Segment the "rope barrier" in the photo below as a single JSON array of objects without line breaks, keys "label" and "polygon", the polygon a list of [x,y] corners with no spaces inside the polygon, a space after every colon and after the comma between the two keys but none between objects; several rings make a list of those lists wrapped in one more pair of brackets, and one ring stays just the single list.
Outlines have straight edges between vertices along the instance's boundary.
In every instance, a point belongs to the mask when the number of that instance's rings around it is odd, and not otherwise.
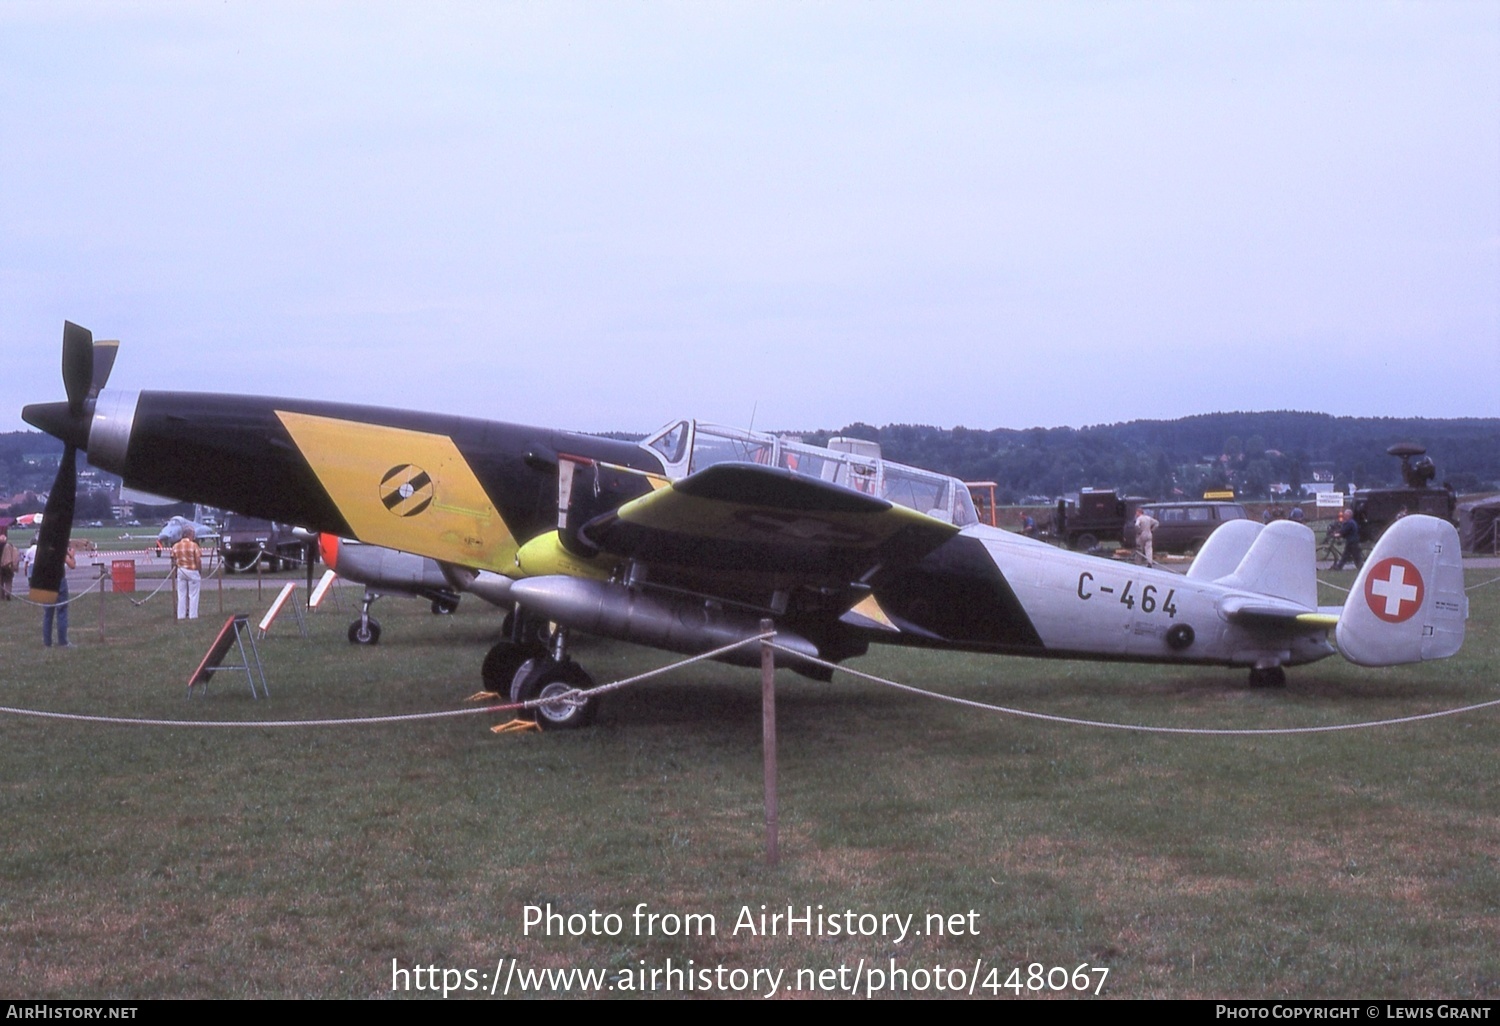
[{"label": "rope barrier", "polygon": [[96,578],[90,586],[82,591],[75,594],[70,593],[69,598],[63,601],[47,603],[37,602],[31,599],[29,595],[23,596],[18,595],[14,596],[14,600],[43,609],[51,608],[55,609],[67,606],[89,594],[101,587],[103,578]]},{"label": "rope barrier", "polygon": [[466,709],[370,717],[325,718],[308,720],[242,721],[215,721],[114,717],[87,714],[65,713],[0,706],[0,713],[36,718],[135,726],[241,728],[368,725],[429,720],[533,708],[554,703],[587,699],[632,685],[682,667],[714,658],[740,647],[774,638],[773,632],[755,636],[627,678],[585,690],[575,689],[561,695],[519,703],[496,704]]},{"label": "rope barrier", "polygon": [[172,576],[170,573],[163,578],[159,585],[143,598],[138,600],[128,593],[125,593],[133,606],[140,607],[153,598],[168,586],[172,581]]},{"label": "rope barrier", "polygon": [[945,695],[898,682],[801,654],[773,642],[771,647],[806,661],[917,695],[968,707],[1026,718],[1071,725],[1140,732],[1213,736],[1252,736],[1319,733],[1397,725],[1459,714],[1500,705],[1499,699],[1453,709],[1388,719],[1347,724],[1286,728],[1197,728],[1157,726],[1090,720],[1024,710]]},{"label": "rope barrier", "polygon": [[[766,641],[775,637],[775,631],[754,635],[710,651],[681,660],[675,663],[590,689],[576,691],[579,695],[588,698],[618,690],[682,667],[714,658],[750,644]],[[525,704],[529,707],[568,699],[572,692],[544,701],[536,700]]]},{"label": "rope barrier", "polygon": [[[1480,582],[1473,585],[1467,585],[1464,589],[1466,592],[1490,585],[1500,581],[1500,577],[1496,577],[1486,581]],[[1318,577],[1318,584],[1326,586],[1345,593],[1349,593],[1350,589]]]},{"label": "rope barrier", "polygon": [[[533,708],[558,702],[581,703],[695,663],[713,659],[741,647],[775,638],[773,632],[756,635],[658,668],[589,689],[574,689],[561,695],[519,703],[502,703],[466,709],[383,716],[264,721],[207,721],[116,717],[43,711],[0,706],[0,713],[38,718],[137,726],[237,728],[269,728],[322,726],[371,725],[431,720]],[[1379,720],[1320,726],[1276,728],[1197,728],[1158,726],[1093,720],[1050,714],[946,695],[812,657],[771,641],[770,647],[800,660],[922,697],[976,709],[1058,724],[1145,733],[1209,736],[1256,736],[1310,734],[1401,725],[1500,706],[1500,699],[1440,711]]]},{"label": "rope barrier", "polygon": [[264,728],[318,726],[364,725],[447,718],[507,710],[521,707],[517,705],[497,705],[467,709],[371,717],[260,721],[207,721],[117,717],[55,712],[0,706],[0,712],[27,717],[121,725],[142,726],[232,728]]}]

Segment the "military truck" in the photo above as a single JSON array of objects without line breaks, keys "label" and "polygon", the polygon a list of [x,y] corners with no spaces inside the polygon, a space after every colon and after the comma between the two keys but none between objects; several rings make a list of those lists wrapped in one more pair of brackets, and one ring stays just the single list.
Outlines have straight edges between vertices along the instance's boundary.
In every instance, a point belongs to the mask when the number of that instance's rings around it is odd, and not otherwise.
[{"label": "military truck", "polygon": [[243,572],[253,570],[263,558],[266,562],[266,570],[280,570],[286,565],[297,565],[303,556],[306,546],[303,539],[294,535],[292,527],[263,519],[232,513],[225,513],[220,531],[220,550],[227,572]]},{"label": "military truck", "polygon": [[1457,526],[1456,510],[1457,502],[1453,489],[1445,484],[1441,487],[1430,486],[1436,475],[1436,469],[1424,446],[1404,441],[1390,446],[1386,453],[1401,458],[1404,488],[1358,489],[1351,495],[1350,503],[1363,543],[1373,542],[1397,519],[1407,514],[1420,513],[1444,519]]},{"label": "military truck", "polygon": [[1133,514],[1136,507],[1149,501],[1139,497],[1122,497],[1115,490],[1086,488],[1079,492],[1075,501],[1059,499],[1047,533],[1067,547],[1082,551],[1094,549],[1103,539],[1122,539],[1126,522]]}]

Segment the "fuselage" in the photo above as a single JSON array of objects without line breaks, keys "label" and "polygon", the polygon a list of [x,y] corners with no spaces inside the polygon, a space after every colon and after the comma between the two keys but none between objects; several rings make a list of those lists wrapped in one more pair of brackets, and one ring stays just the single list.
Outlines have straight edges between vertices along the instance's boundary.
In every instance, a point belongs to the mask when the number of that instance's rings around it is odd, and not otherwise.
[{"label": "fuselage", "polygon": [[[1182,662],[1250,666],[1271,661],[1283,666],[1310,662],[1335,653],[1324,628],[1312,627],[1289,636],[1285,629],[1260,629],[1232,621],[1224,614],[1226,599],[1255,599],[1256,594],[1140,564],[1077,553],[982,524],[972,526],[910,571],[894,572],[876,583],[875,595],[896,625],[919,627],[904,641],[1009,654],[1151,662]],[[922,640],[921,627],[933,636]]]},{"label": "fuselage", "polygon": [[[517,552],[528,542],[559,529],[559,462],[571,458],[610,467],[591,478],[590,511],[613,509],[652,490],[673,470],[645,445],[558,430],[447,415],[306,400],[155,391],[105,391],[96,400],[85,446],[94,465],[117,473],[132,487],[327,532],[477,571],[524,578]],[[1148,567],[1069,552],[981,524],[969,524],[916,562],[877,567],[846,595],[800,606],[766,596],[768,609],[779,601],[789,620],[834,658],[856,653],[873,641],[1024,655],[1245,665],[1302,663],[1333,653],[1325,629],[1310,628],[1294,636],[1231,621],[1222,610],[1235,589]],[[27,408],[27,419],[49,431],[59,404]]]}]

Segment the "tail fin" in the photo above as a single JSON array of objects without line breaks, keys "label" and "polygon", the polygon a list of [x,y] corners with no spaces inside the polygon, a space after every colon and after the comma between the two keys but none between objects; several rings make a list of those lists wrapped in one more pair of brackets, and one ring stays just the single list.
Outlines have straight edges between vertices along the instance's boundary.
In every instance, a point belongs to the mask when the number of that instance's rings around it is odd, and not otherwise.
[{"label": "tail fin", "polygon": [[1200,549],[1185,576],[1211,581],[1230,575],[1235,571],[1263,528],[1262,524],[1249,519],[1238,519],[1225,522],[1213,531]]},{"label": "tail fin", "polygon": [[1424,515],[1412,515],[1397,520],[1382,536],[1358,576],[1344,605],[1336,630],[1337,647],[1348,660],[1364,666],[1385,666],[1451,657],[1461,649],[1468,612],[1457,530],[1447,521]]},{"label": "tail fin", "polygon": [[[1216,583],[1290,601],[1314,611],[1317,606],[1317,583],[1315,567],[1316,540],[1312,531],[1304,525],[1288,520],[1278,520],[1266,525],[1256,534],[1233,572],[1217,579]],[[1231,521],[1214,532],[1209,541],[1236,523]]]}]

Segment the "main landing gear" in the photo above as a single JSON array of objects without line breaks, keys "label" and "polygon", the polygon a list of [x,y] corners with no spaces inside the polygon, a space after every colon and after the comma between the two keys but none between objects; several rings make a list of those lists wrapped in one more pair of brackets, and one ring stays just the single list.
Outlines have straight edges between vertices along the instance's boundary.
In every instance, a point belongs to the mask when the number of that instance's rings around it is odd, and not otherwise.
[{"label": "main landing gear", "polygon": [[1266,667],[1254,667],[1249,672],[1249,686],[1253,688],[1261,688],[1266,687],[1281,688],[1286,686],[1286,674],[1284,668],[1278,664]]},{"label": "main landing gear", "polygon": [[597,714],[598,699],[582,698],[572,693],[593,688],[594,680],[566,654],[566,631],[560,628],[548,635],[546,623],[537,623],[518,611],[507,616],[505,624],[510,637],[495,644],[486,655],[481,671],[485,689],[515,702],[525,702],[540,698],[549,700],[533,709],[537,722],[546,729],[578,729],[592,724]]}]

